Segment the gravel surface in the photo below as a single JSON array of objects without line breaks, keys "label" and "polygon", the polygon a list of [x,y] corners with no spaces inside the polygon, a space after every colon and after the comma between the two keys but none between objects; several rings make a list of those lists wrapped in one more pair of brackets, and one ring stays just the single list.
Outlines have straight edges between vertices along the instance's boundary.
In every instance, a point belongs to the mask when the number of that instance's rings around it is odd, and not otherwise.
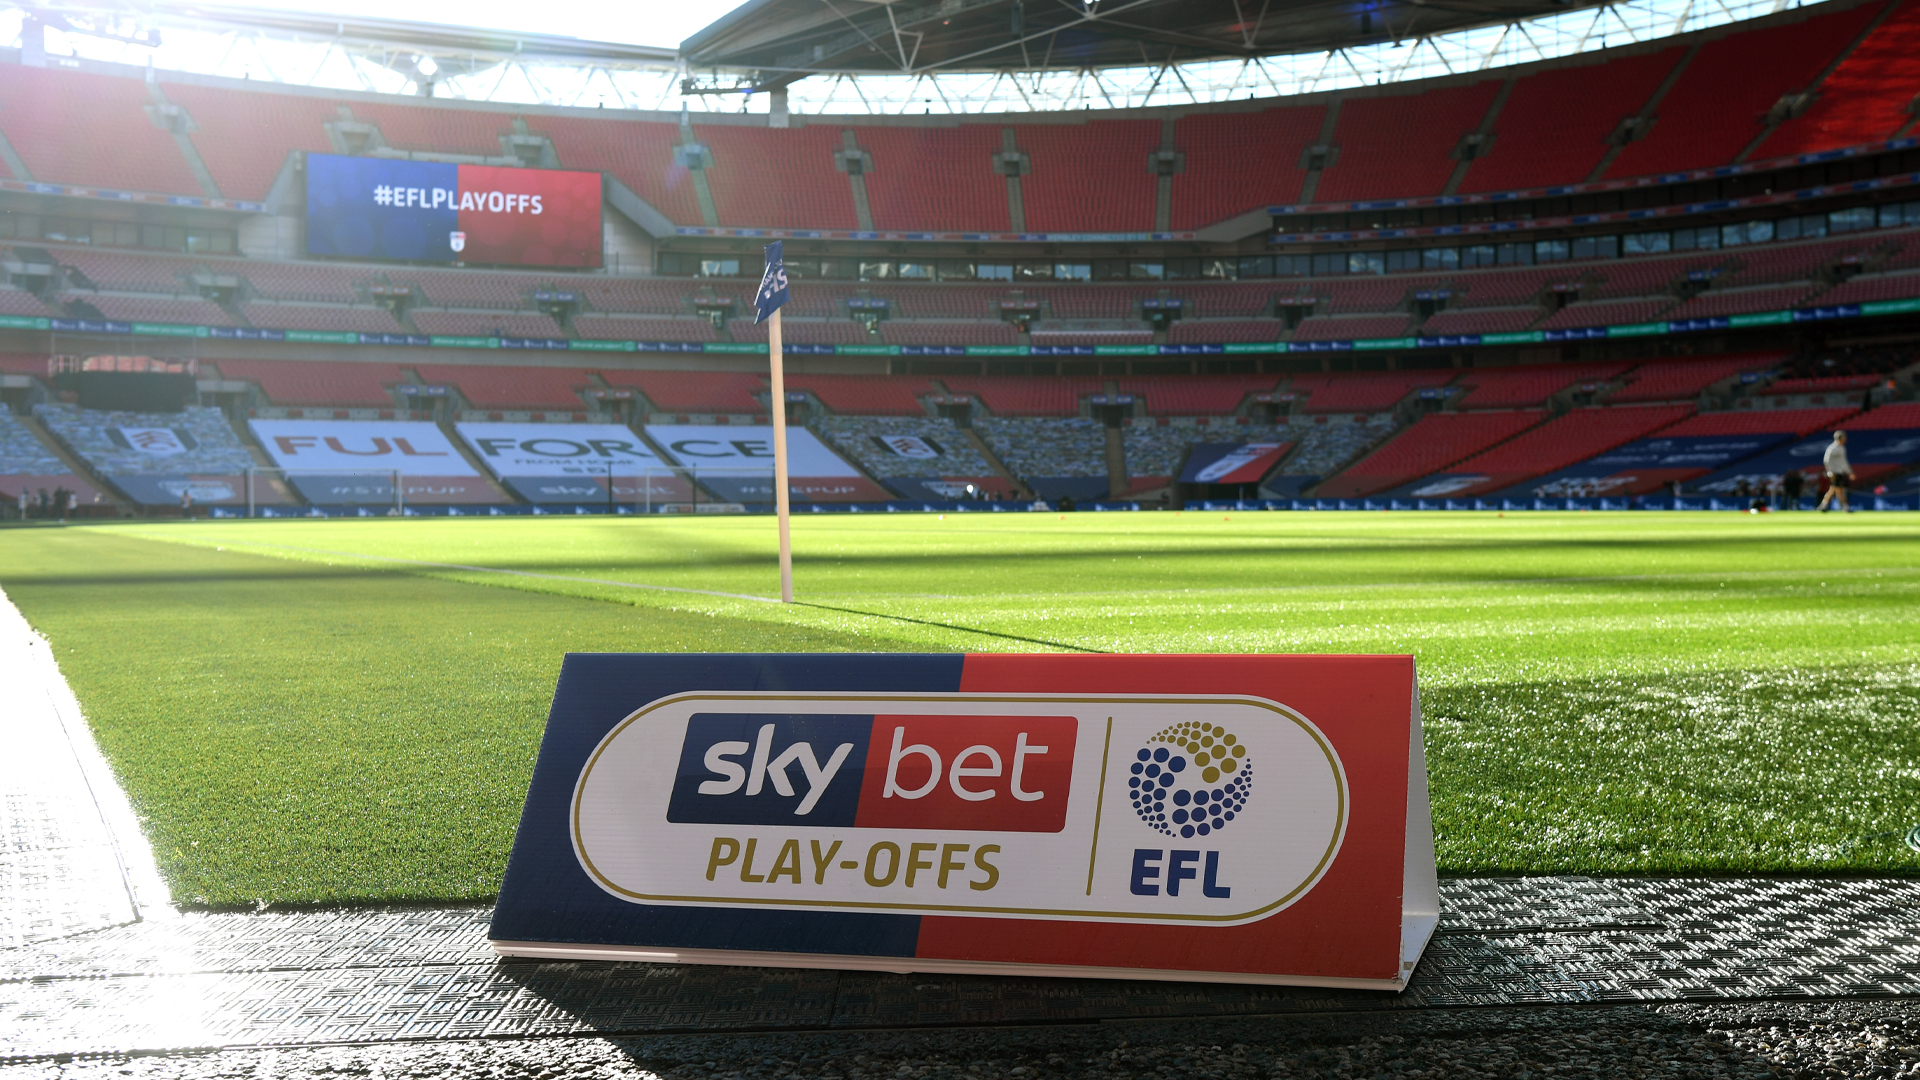
[{"label": "gravel surface", "polygon": [[1739,1078],[1920,1077],[1920,1001],[1900,999],[1862,1002],[1446,1010],[1364,1015],[1267,1017],[1187,1023],[1133,1023],[930,1031],[689,1036],[628,1040],[573,1038],[433,1042],[90,1059],[0,1068],[4,1080],[296,1080],[351,1077],[471,1077],[486,1080],[609,1080],[620,1077],[657,1077],[669,1080],[1049,1080],[1053,1078],[1165,1077],[1232,1078],[1350,1077],[1371,1080],[1498,1077],[1529,1080],[1559,1077]]}]

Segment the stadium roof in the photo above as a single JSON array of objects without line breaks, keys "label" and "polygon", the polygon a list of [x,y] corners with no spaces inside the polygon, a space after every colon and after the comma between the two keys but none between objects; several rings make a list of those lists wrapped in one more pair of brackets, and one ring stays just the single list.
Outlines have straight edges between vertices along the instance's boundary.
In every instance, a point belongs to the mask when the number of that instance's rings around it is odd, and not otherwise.
[{"label": "stadium roof", "polygon": [[813,74],[917,74],[944,71],[1029,71],[1056,68],[1092,68],[1245,59],[1271,55],[1316,52],[1423,37],[1600,5],[1587,0],[1079,0],[751,0],[681,43],[681,54],[690,66],[754,71],[760,89],[779,87]]}]

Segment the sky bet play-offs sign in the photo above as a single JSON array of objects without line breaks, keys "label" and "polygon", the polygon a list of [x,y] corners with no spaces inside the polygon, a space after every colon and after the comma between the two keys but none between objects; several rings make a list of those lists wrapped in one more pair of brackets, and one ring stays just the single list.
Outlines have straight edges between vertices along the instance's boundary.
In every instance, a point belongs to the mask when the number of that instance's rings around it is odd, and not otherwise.
[{"label": "sky bet play-offs sign", "polygon": [[452,504],[482,504],[503,502],[500,494],[475,471],[433,423],[411,421],[255,420],[249,420],[249,429],[277,466],[288,470],[288,481],[310,502],[322,505],[390,505],[394,502],[393,473],[401,473],[405,502]]},{"label": "sky bet play-offs sign", "polygon": [[1110,975],[1400,988],[1437,920],[1432,847],[1412,664],[1406,657],[570,655],[566,660],[491,934],[503,954],[831,967]]},{"label": "sky bet play-offs sign", "polygon": [[616,424],[549,424],[476,422],[456,424],[456,432],[494,475],[528,501],[536,503],[605,503],[611,481],[613,497],[623,503],[673,503],[690,501],[691,488],[630,429]]},{"label": "sky bet play-offs sign", "polygon": [[601,264],[601,176],[597,173],[456,164],[310,153],[305,159],[308,196],[307,248],[310,255],[434,262],[540,266],[597,267]]}]

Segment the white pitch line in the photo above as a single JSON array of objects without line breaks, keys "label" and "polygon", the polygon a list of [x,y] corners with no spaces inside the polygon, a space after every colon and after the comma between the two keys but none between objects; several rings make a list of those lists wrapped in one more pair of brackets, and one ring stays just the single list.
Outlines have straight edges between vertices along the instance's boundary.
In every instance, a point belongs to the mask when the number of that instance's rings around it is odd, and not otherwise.
[{"label": "white pitch line", "polygon": [[778,598],[735,593],[570,575],[563,575],[368,554],[364,553],[299,547],[254,541],[224,540],[223,545],[229,547],[248,546],[278,550],[402,564],[430,568],[505,575],[539,579],[603,585],[615,587],[709,596],[766,603],[779,603]]}]

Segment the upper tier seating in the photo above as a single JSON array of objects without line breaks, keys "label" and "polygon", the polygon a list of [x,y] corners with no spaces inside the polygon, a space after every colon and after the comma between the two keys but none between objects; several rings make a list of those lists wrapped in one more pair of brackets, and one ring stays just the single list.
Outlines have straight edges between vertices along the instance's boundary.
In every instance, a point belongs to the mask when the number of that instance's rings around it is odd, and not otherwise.
[{"label": "upper tier seating", "polygon": [[529,313],[502,314],[472,311],[444,311],[416,309],[411,312],[411,319],[420,332],[428,335],[533,338],[561,338],[566,336],[561,327],[548,316]]},{"label": "upper tier seating", "polygon": [[428,384],[453,384],[474,407],[485,409],[557,409],[570,412],[584,411],[586,407],[578,389],[592,386],[592,380],[583,369],[570,368],[524,367],[500,367],[473,365],[436,365],[420,364],[415,369]]},{"label": "upper tier seating", "polygon": [[218,368],[225,378],[257,383],[271,404],[282,406],[391,407],[394,401],[388,387],[409,381],[397,364],[317,361],[263,361],[222,359]]},{"label": "upper tier seating", "polygon": [[236,92],[183,82],[165,81],[162,87],[169,101],[186,110],[194,125],[189,137],[224,198],[264,201],[291,152],[334,153],[323,125],[340,118],[336,101],[326,96],[264,91]]},{"label": "upper tier seating", "polygon": [[1203,113],[1181,116],[1175,127],[1175,146],[1185,154],[1185,169],[1172,176],[1172,229],[1193,230],[1268,205],[1289,205],[1297,202],[1305,176],[1301,160],[1307,148],[1317,140],[1324,121],[1325,105],[1265,109],[1257,112]]},{"label": "upper tier seating", "polygon": [[541,280],[533,275],[464,270],[425,270],[408,267],[396,267],[386,273],[391,284],[411,286],[416,292],[415,303],[440,307],[477,307],[510,309],[527,306],[530,294]]},{"label": "upper tier seating", "polygon": [[933,388],[923,378],[830,374],[787,374],[785,381],[787,391],[808,391],[836,413],[882,416],[924,416],[926,411],[918,396],[933,392]]},{"label": "upper tier seating", "polygon": [[1666,318],[1665,312],[1677,303],[1677,298],[1670,296],[1629,298],[1596,302],[1574,302],[1550,316],[1537,327],[1544,330],[1565,329],[1582,327],[1644,323],[1659,318]]},{"label": "upper tier seating", "polygon": [[1649,401],[1669,401],[1693,398],[1715,383],[1746,371],[1764,370],[1780,358],[1774,356],[1745,356],[1647,362],[1627,374],[1628,384],[1608,399],[1610,404]]},{"label": "upper tier seating", "polygon": [[1519,305],[1532,302],[1551,286],[1576,281],[1581,273],[1580,269],[1562,266],[1484,270],[1458,275],[1453,280],[1449,308],[1459,309]]},{"label": "upper tier seating", "polygon": [[1920,403],[1909,402],[1883,405],[1848,420],[1846,425],[1849,430],[1920,428]]},{"label": "upper tier seating", "polygon": [[1157,416],[1181,416],[1214,417],[1232,415],[1248,394],[1272,390],[1278,379],[1272,375],[1210,375],[1206,376],[1135,376],[1116,379],[1119,392],[1139,395],[1144,399],[1147,413]]},{"label": "upper tier seating", "polygon": [[13,287],[0,287],[0,314],[41,317],[47,317],[50,313],[46,306],[34,295]]},{"label": "upper tier seating", "polygon": [[1323,173],[1314,197],[1317,202],[1357,201],[1441,192],[1457,164],[1451,156],[1462,137],[1479,126],[1499,89],[1501,80],[1490,79],[1464,86],[1435,87],[1421,92],[1349,98],[1342,102],[1333,140],[1338,148],[1334,163]]},{"label": "upper tier seating", "polygon": [[973,395],[998,416],[1072,416],[1078,412],[1081,396],[1103,392],[1104,384],[1101,379],[1077,377],[1042,378],[945,376],[940,380],[952,393]]},{"label": "upper tier seating", "polygon": [[1078,232],[1145,231],[1153,228],[1156,179],[1148,169],[1149,155],[1160,146],[1160,123],[1156,120],[1101,120],[1052,124],[1013,124],[1017,148],[1030,156],[1032,171],[1021,180],[1027,232]]},{"label": "upper tier seating", "polygon": [[48,448],[23,424],[17,419],[7,405],[0,403],[0,475],[42,475],[53,476],[71,472],[55,453]]},{"label": "upper tier seating", "polygon": [[1544,315],[1543,309],[1535,306],[1442,311],[1424,321],[1417,332],[1427,337],[1524,331]]},{"label": "upper tier seating", "polygon": [[[783,319],[783,342],[790,344],[836,344],[861,345],[875,343],[863,325],[847,319],[827,320]],[[728,324],[728,334],[734,342],[767,342],[770,337],[770,323],[755,324],[749,317],[731,320]]]},{"label": "upper tier seating", "polygon": [[630,319],[589,313],[577,316],[573,323],[577,335],[587,339],[685,342],[702,343],[717,340],[717,334],[710,321],[703,319]]},{"label": "upper tier seating", "polygon": [[[960,477],[991,477],[996,472],[951,420],[918,416],[826,416],[815,421],[811,427],[836,450],[876,477],[935,476]],[[890,436],[909,436],[924,440],[938,454],[932,459],[906,457],[880,445],[877,440]]]},{"label": "upper tier seating", "polygon": [[351,307],[264,303],[251,303],[242,308],[251,324],[257,327],[271,329],[366,333],[401,333],[404,329],[387,309],[366,305]]},{"label": "upper tier seating", "polygon": [[1003,232],[1011,230],[1006,179],[994,170],[992,156],[1002,148],[999,127],[985,124],[964,124],[949,128],[870,126],[855,128],[859,145],[873,158],[873,169],[864,174],[874,226],[881,230],[978,231]]},{"label": "upper tier seating", "polygon": [[1655,295],[1670,291],[1694,271],[1708,272],[1732,262],[1738,253],[1709,252],[1703,255],[1625,259],[1604,263],[1591,270],[1595,280],[1583,284],[1579,297],[1589,301],[1601,299]]},{"label": "upper tier seating", "polygon": [[677,225],[700,226],[703,221],[694,183],[688,168],[675,162],[674,151],[679,139],[679,127],[671,123],[631,120],[616,116],[541,116],[528,118],[529,130],[550,139],[563,167],[578,170],[599,171],[614,177]]},{"label": "upper tier seating", "polygon": [[[219,408],[192,406],[179,413],[146,413],[88,410],[66,403],[44,403],[34,407],[35,417],[97,470],[108,475],[165,475],[194,474],[233,475],[245,472],[254,462]],[[178,428],[192,436],[193,446],[175,454],[154,454],[131,448],[114,439],[114,428]]]},{"label": "upper tier seating", "polygon": [[1611,380],[1631,365],[1625,362],[1614,363],[1533,365],[1470,371],[1461,375],[1458,383],[1473,388],[1458,404],[1463,408],[1505,408],[1542,405],[1554,394],[1578,383]]},{"label": "upper tier seating", "polygon": [[1757,410],[1706,413],[1698,414],[1662,431],[1662,435],[1672,437],[1715,436],[1777,433],[1801,435],[1828,428],[1856,412],[1854,407]]},{"label": "upper tier seating", "polygon": [[1446,284],[1446,278],[1428,275],[1396,276],[1389,277],[1362,276],[1328,278],[1314,283],[1313,290],[1329,297],[1329,304],[1325,310],[1319,310],[1318,314],[1342,314],[1366,312],[1389,312],[1400,308],[1409,292],[1434,289]]},{"label": "upper tier seating", "polygon": [[1686,301],[1664,313],[1663,319],[1678,320],[1790,309],[1809,301],[1820,292],[1820,286],[1803,282],[1795,284],[1731,290],[1711,290]]},{"label": "upper tier seating", "polygon": [[1252,321],[1183,321],[1174,323],[1168,333],[1168,343],[1270,342],[1279,340],[1286,328],[1283,322],[1271,319]]},{"label": "upper tier seating", "polygon": [[1000,322],[915,322],[888,321],[880,323],[881,339],[887,345],[964,345],[997,346],[1019,344],[1019,336],[1011,324]]},{"label": "upper tier seating", "polygon": [[151,104],[144,81],[129,67],[129,77],[0,62],[0,99],[7,106],[0,116],[0,129],[32,175],[20,179],[192,196],[206,194],[170,134],[155,125],[145,110]]},{"label": "upper tier seating", "polygon": [[1881,275],[1859,275],[1819,295],[1818,302],[1823,305],[1838,305],[1920,297],[1920,272]]},{"label": "upper tier seating", "polygon": [[1069,418],[989,416],[973,418],[973,427],[1011,472],[1023,479],[1038,477],[1098,477],[1107,475],[1104,425],[1097,420],[1075,417]]},{"label": "upper tier seating", "polygon": [[1852,375],[1780,378],[1770,383],[1761,393],[1768,395],[1847,392],[1867,389],[1880,385],[1886,381],[1886,376],[1864,374]]},{"label": "upper tier seating", "polygon": [[[201,258],[144,253],[134,253],[73,247],[55,247],[48,250],[63,264],[79,270],[97,289],[194,295],[195,290],[188,278],[196,272],[209,271],[218,274],[234,274],[241,264],[224,261],[215,264]],[[350,299],[349,294],[337,299]]]},{"label": "upper tier seating", "polygon": [[1506,486],[1562,469],[1631,441],[1653,434],[1693,413],[1692,404],[1657,404],[1628,407],[1584,407],[1575,409],[1447,469],[1456,473],[1485,473],[1492,479],[1489,488]]},{"label": "upper tier seating", "polygon": [[1372,453],[1316,488],[1315,495],[1338,498],[1370,495],[1446,469],[1450,466],[1528,429],[1548,417],[1544,409],[1461,413],[1429,413]]},{"label": "upper tier seating", "polygon": [[1032,344],[1036,346],[1099,346],[1142,345],[1151,344],[1153,335],[1149,330],[1074,331],[1058,330],[1044,330],[1035,328],[1030,335]]},{"label": "upper tier seating", "polygon": [[1819,95],[1805,113],[1781,123],[1753,155],[1757,159],[1810,153],[1890,139],[1913,121],[1909,106],[1920,81],[1920,55],[1912,46],[1920,37],[1920,3],[1909,0],[1871,31],[1821,83]]},{"label": "upper tier seating", "polygon": [[807,126],[784,130],[706,123],[692,126],[697,141],[708,146],[715,162],[706,172],[719,221],[722,226],[851,230],[860,228],[848,177],[834,168],[833,153],[842,148],[840,128],[827,125]]},{"label": "upper tier seating", "polygon": [[91,304],[109,320],[132,322],[217,326],[232,326],[235,322],[225,311],[211,302],[195,299],[174,299],[88,294],[67,294],[63,299],[79,299]]},{"label": "upper tier seating", "polygon": [[1389,339],[1405,336],[1412,318],[1405,314],[1387,315],[1315,316],[1302,320],[1294,330],[1291,337],[1293,341],[1323,341]]},{"label": "upper tier seating", "polygon": [[1607,140],[1623,118],[1636,114],[1687,50],[1674,47],[1648,54],[1602,59],[1599,63],[1546,70],[1518,79],[1495,121],[1493,146],[1474,160],[1460,189],[1464,192],[1491,192],[1584,183],[1609,149]]},{"label": "upper tier seating", "polygon": [[1641,176],[1710,167],[1730,162],[1765,131],[1765,116],[1783,95],[1805,89],[1881,8],[1868,2],[1845,10],[1823,12],[1818,6],[1806,20],[1755,30],[1737,30],[1703,45],[1655,109],[1657,119],[1646,137],[1626,145],[1605,174],[1610,178]]},{"label": "upper tier seating", "polygon": [[763,414],[768,407],[754,395],[765,392],[765,381],[756,375],[726,372],[604,370],[600,375],[611,386],[637,389],[660,411],[674,413],[727,414]]},{"label": "upper tier seating", "polygon": [[475,107],[464,102],[425,106],[355,100],[349,104],[355,120],[378,126],[388,146],[397,149],[498,157],[502,152],[500,137],[514,133],[512,118],[506,111]]},{"label": "upper tier seating", "polygon": [[285,263],[262,260],[235,261],[212,263],[209,268],[219,274],[235,274],[241,276],[262,296],[276,299],[327,302],[349,302],[356,298],[355,282],[371,279],[376,272],[372,269],[317,262],[307,263]]},{"label": "upper tier seating", "polygon": [[1439,386],[1451,381],[1455,372],[1442,370],[1353,373],[1308,373],[1291,376],[1288,389],[1308,393],[1305,409],[1310,413],[1371,413],[1390,409],[1417,389]]},{"label": "upper tier seating", "polygon": [[1183,283],[1173,291],[1191,306],[1185,313],[1188,317],[1207,318],[1235,318],[1256,317],[1270,313],[1271,301],[1276,285],[1268,282],[1203,282],[1199,283]]}]

